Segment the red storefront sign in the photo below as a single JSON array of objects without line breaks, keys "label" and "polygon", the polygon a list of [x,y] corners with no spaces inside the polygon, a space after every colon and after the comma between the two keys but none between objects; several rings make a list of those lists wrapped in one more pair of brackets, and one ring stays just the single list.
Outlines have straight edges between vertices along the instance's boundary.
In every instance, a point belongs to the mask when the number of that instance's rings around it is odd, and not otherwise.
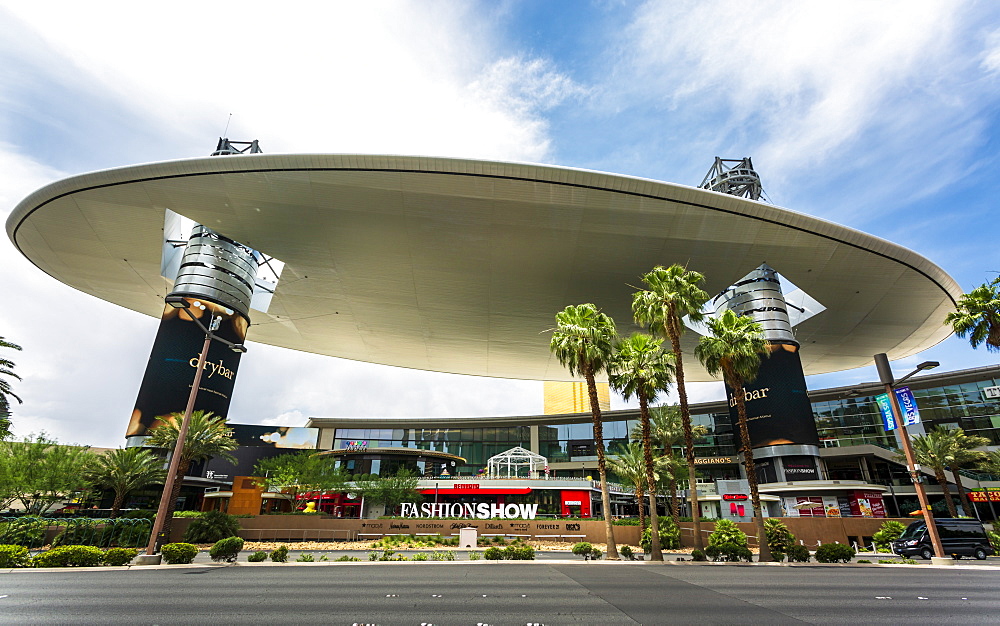
[{"label": "red storefront sign", "polygon": [[562,490],[560,501],[561,505],[560,512],[562,516],[578,515],[581,517],[591,517],[591,504],[589,491],[575,490]]},{"label": "red storefront sign", "polygon": [[1000,490],[990,490],[989,492],[975,491],[966,492],[971,502],[984,503],[991,501],[994,502],[1000,502]]}]

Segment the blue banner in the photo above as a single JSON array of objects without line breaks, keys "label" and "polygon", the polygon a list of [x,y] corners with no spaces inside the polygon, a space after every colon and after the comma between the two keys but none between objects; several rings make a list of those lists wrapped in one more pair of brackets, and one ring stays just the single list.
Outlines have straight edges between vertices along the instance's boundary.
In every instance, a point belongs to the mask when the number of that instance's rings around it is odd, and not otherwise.
[{"label": "blue banner", "polygon": [[916,401],[909,387],[902,387],[894,390],[901,410],[904,425],[909,426],[920,422],[920,418]]},{"label": "blue banner", "polygon": [[884,428],[887,432],[896,429],[898,425],[893,414],[892,408],[889,401],[889,394],[882,394],[875,397],[875,399],[879,407],[882,417]]}]

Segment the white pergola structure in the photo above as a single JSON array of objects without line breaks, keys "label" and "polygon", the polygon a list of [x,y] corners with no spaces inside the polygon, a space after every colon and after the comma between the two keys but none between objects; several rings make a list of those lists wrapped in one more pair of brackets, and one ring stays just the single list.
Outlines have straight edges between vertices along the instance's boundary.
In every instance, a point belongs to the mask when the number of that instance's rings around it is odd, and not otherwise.
[{"label": "white pergola structure", "polygon": [[495,478],[517,478],[519,471],[523,468],[527,468],[529,479],[539,468],[543,469],[549,465],[546,457],[530,451],[521,447],[515,447],[491,457],[487,460],[488,476]]}]

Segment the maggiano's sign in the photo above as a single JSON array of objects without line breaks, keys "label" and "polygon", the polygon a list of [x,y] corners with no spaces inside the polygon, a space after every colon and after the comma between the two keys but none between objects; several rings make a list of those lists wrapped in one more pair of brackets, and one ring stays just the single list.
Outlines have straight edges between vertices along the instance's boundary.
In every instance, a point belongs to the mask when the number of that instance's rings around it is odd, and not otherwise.
[{"label": "maggiano's sign", "polygon": [[413,518],[446,517],[477,519],[536,519],[538,504],[510,504],[472,503],[423,503],[419,505],[412,503],[401,503],[401,517],[409,517]]}]

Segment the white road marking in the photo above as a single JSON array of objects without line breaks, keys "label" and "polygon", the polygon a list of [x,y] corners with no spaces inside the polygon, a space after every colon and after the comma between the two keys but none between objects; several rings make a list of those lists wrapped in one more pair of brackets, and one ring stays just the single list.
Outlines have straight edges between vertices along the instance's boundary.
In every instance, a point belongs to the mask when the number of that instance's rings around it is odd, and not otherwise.
[{"label": "white road marking", "polygon": [[888,596],[876,596],[875,599],[884,600],[891,600],[892,598]]}]

